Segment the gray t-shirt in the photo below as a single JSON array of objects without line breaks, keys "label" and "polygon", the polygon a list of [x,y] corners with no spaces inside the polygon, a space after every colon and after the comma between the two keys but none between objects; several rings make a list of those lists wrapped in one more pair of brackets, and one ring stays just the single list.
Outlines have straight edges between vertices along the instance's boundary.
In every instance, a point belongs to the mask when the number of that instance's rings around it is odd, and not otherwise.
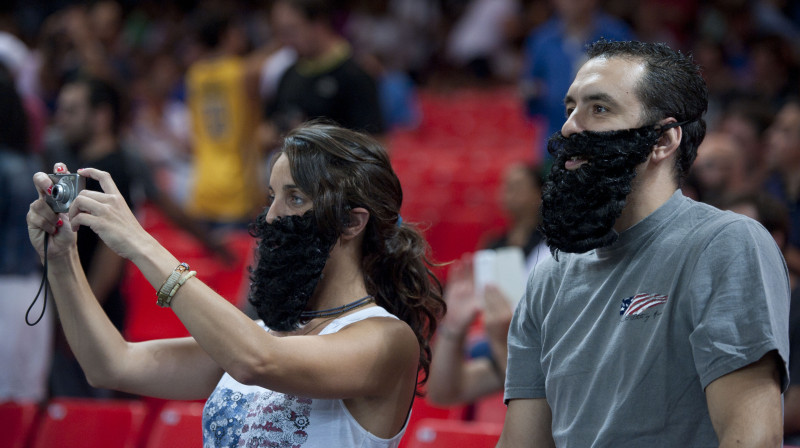
[{"label": "gray t-shirt", "polygon": [[[744,216],[718,210],[685,197],[678,190],[662,207],[620,235],[615,244],[583,254],[559,253],[559,261],[547,259],[532,271],[526,294],[515,312],[509,332],[509,357],[504,399],[546,398],[552,412],[552,431],[557,447],[646,446],[650,447],[719,446],[707,409],[704,388],[717,378],[756,361],[772,350],[777,350],[785,365],[788,360],[789,285],[786,264],[772,237],[760,224]],[[782,368],[782,388],[788,384],[788,371]]]}]

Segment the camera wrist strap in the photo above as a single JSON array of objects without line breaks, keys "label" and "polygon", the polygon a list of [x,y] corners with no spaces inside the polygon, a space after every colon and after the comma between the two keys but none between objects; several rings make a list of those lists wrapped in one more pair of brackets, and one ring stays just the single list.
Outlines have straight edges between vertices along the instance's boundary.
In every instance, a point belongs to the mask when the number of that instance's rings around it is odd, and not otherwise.
[{"label": "camera wrist strap", "polygon": [[[43,317],[45,313],[47,302],[47,290],[49,289],[48,274],[48,268],[47,253],[49,236],[45,231],[44,238],[44,251],[43,274],[42,281],[36,296],[27,310],[25,317],[26,325],[33,326],[39,323]],[[41,314],[35,321],[31,323],[29,317],[31,310],[39,298],[39,297],[44,289],[43,304]]]}]

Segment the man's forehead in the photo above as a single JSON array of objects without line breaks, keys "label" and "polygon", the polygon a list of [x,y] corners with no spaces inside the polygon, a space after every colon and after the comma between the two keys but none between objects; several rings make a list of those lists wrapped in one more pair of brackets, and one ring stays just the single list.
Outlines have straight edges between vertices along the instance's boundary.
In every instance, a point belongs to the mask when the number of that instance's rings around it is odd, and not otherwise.
[{"label": "man's forehead", "polygon": [[619,57],[597,57],[589,60],[581,67],[568,91],[567,96],[573,100],[600,99],[597,97],[615,98],[625,95],[635,95],[634,90],[645,70],[644,63],[635,59]]}]

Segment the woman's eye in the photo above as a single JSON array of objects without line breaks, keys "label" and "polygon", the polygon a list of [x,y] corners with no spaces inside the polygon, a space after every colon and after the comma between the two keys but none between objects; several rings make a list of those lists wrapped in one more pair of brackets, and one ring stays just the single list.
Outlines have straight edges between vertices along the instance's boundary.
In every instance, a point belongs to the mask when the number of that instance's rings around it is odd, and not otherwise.
[{"label": "woman's eye", "polygon": [[296,195],[292,195],[290,199],[291,203],[294,205],[299,206],[303,205],[305,201],[304,200],[302,197]]}]

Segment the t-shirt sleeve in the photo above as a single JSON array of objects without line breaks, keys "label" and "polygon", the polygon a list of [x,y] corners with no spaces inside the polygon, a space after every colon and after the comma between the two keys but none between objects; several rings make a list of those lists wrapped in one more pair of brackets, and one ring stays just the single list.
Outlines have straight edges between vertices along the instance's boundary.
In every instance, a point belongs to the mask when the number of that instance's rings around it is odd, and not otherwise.
[{"label": "t-shirt sleeve", "polygon": [[545,398],[545,377],[541,364],[542,345],[541,341],[540,326],[533,311],[537,306],[543,292],[539,286],[540,282],[536,279],[536,275],[531,275],[525,295],[516,308],[510,325],[508,339],[508,360],[505,385],[504,401],[507,402],[512,399]]},{"label": "t-shirt sleeve", "polygon": [[718,378],[757,361],[770,351],[777,351],[782,360],[781,373],[781,386],[783,391],[788,385],[788,361],[789,357],[788,324],[790,298],[787,267],[780,251],[769,233],[758,222],[743,218],[727,224],[714,235],[701,253],[694,268],[690,287],[692,304],[692,319],[694,327],[690,337],[695,365],[703,388]]}]

